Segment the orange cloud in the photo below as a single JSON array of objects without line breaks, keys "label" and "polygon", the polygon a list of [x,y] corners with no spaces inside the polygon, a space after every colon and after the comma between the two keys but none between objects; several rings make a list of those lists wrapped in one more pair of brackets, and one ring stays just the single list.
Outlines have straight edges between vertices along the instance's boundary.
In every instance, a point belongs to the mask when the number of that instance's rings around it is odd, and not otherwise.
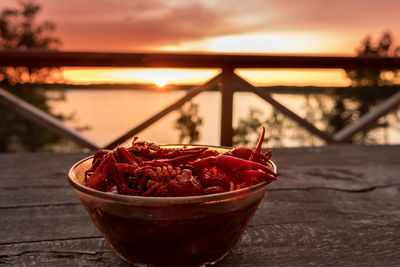
[{"label": "orange cloud", "polygon": [[[352,52],[366,34],[378,35],[385,30],[391,30],[395,38],[399,38],[400,6],[397,0],[335,0],[309,0],[305,1],[291,0],[223,0],[185,0],[90,0],[86,1],[76,0],[35,0],[43,7],[42,18],[54,21],[58,27],[56,33],[63,42],[62,50],[84,50],[145,51],[170,47],[179,47],[185,44],[185,49],[202,50],[202,45],[195,43],[214,38],[282,33],[286,36],[293,34],[292,46],[296,49],[296,39],[299,33],[322,37],[329,36],[329,40],[334,40],[331,46],[320,47],[317,52],[330,52],[332,47],[347,46],[347,51]],[[0,9],[17,4],[16,0],[0,0]],[[252,52],[251,45],[248,52]]]},{"label": "orange cloud", "polygon": [[260,25],[256,23],[241,23],[235,20],[235,16],[231,10],[218,9],[216,5],[206,5],[201,2],[189,1],[159,1],[155,0],[117,1],[108,1],[104,0],[96,1],[92,6],[89,2],[85,2],[74,0],[68,1],[68,5],[64,5],[62,13],[59,6],[62,1],[46,1],[42,0],[44,9],[49,8],[46,12],[46,17],[52,16],[57,25],[65,47],[70,48],[110,50],[149,50],[166,45],[175,45],[183,42],[203,39],[212,37],[244,33],[258,29]]}]

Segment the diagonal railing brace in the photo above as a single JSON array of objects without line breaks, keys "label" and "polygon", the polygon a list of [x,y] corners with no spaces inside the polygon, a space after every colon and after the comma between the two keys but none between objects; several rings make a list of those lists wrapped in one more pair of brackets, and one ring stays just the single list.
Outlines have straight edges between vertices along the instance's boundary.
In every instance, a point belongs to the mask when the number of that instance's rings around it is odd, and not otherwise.
[{"label": "diagonal railing brace", "polygon": [[391,111],[396,109],[400,104],[400,91],[399,91],[381,103],[374,109],[364,115],[355,122],[345,127],[336,133],[334,135],[334,139],[338,142],[342,142],[346,141],[350,139],[357,133],[362,130],[366,128],[370,125],[378,120],[378,119]]},{"label": "diagonal railing brace", "polygon": [[322,131],[318,129],[312,124],[295,113],[281,104],[277,101],[267,92],[261,89],[254,86],[245,80],[241,77],[235,74],[235,82],[239,84],[238,86],[244,87],[249,91],[257,95],[269,103],[275,108],[288,117],[306,129],[310,132],[316,135],[322,139],[328,144],[335,143],[334,138],[329,134]]},{"label": "diagonal railing brace", "polygon": [[99,148],[99,146],[86,138],[77,131],[68,127],[63,124],[57,119],[51,116],[45,112],[41,110],[21,99],[17,97],[3,89],[0,89],[0,104],[7,107],[11,110],[23,117],[27,119],[32,121],[37,124],[61,135],[62,136],[70,139],[76,143],[82,146],[90,149],[95,150]]}]

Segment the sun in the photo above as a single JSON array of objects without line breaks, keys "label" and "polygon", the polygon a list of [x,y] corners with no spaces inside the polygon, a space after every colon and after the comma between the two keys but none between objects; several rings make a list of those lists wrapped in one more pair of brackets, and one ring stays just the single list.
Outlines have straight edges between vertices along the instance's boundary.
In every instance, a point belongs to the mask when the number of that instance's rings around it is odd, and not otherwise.
[{"label": "sun", "polygon": [[163,79],[155,79],[154,82],[159,88],[163,88],[167,83],[167,81]]}]

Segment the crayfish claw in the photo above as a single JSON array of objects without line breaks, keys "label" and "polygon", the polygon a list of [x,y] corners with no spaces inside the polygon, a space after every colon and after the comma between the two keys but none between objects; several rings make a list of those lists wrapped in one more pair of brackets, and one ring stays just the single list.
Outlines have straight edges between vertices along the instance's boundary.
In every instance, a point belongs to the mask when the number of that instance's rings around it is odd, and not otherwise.
[{"label": "crayfish claw", "polygon": [[110,168],[115,160],[112,156],[109,155],[104,158],[91,175],[89,180],[87,178],[86,185],[92,189],[101,190],[105,187],[106,183],[106,179],[109,174],[110,170]]},{"label": "crayfish claw", "polygon": [[265,128],[264,125],[262,128],[262,132],[259,139],[257,144],[256,147],[255,152],[257,153],[261,153],[262,144],[264,140],[265,132]]},{"label": "crayfish claw", "polygon": [[122,147],[118,147],[114,153],[114,156],[118,163],[125,163],[133,165],[137,165],[139,163],[144,162],[138,157],[137,157],[128,151],[126,148]]},{"label": "crayfish claw", "polygon": [[260,163],[230,156],[222,155],[215,158],[217,166],[225,170],[226,171],[230,171],[232,172],[242,170],[258,169],[277,177],[276,173],[267,166]]},{"label": "crayfish claw", "polygon": [[201,194],[203,192],[203,188],[199,182],[196,178],[192,176],[192,171],[188,169],[183,169],[180,174],[177,175],[175,179],[170,180],[167,186],[168,191],[173,195],[176,196],[192,196]]},{"label": "crayfish claw", "polygon": [[262,130],[262,132],[260,136],[255,149],[251,149],[246,147],[239,146],[239,147],[233,149],[225,154],[225,155],[232,156],[247,160],[258,162],[262,164],[266,164],[264,163],[267,162],[269,158],[265,157],[264,154],[262,154],[261,150],[265,135],[265,128],[263,125]]}]

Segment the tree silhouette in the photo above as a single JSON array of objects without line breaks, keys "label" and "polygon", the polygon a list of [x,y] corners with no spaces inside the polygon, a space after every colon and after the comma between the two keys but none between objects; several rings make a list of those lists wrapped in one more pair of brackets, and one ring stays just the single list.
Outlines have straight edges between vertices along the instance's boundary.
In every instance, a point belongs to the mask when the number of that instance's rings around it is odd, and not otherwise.
[{"label": "tree silhouette", "polygon": [[[330,92],[334,100],[334,106],[332,110],[324,115],[328,123],[327,131],[334,133],[356,120],[371,110],[375,106],[398,91],[399,87],[395,85],[400,72],[390,70],[346,70],[347,77],[351,80],[351,88],[338,88]],[[390,32],[384,32],[379,40],[374,44],[371,37],[367,36],[362,43],[360,48],[357,49],[357,56],[368,57],[395,57],[400,55],[400,46],[395,46]],[[348,142],[355,143],[375,142],[371,134],[371,130],[379,128],[384,128],[388,126],[386,122],[381,120],[354,137],[354,138]]]},{"label": "tree silhouette", "polygon": [[[399,71],[375,70],[346,70],[346,74],[351,81],[353,86],[376,86],[393,85],[395,80],[399,75]],[[385,31],[380,38],[375,46],[372,42],[372,38],[369,36],[366,37],[362,43],[360,48],[358,48],[356,52],[357,56],[362,57],[400,57],[400,46],[394,46],[392,37],[390,32]]]},{"label": "tree silhouette", "polygon": [[190,102],[183,107],[179,110],[179,116],[175,123],[175,129],[179,130],[180,132],[179,142],[181,143],[183,142],[192,143],[198,141],[200,136],[199,128],[202,124],[202,118],[198,114],[198,104]]},{"label": "tree silhouette", "polygon": [[[31,2],[20,2],[18,8],[6,8],[1,11],[0,16],[0,47],[4,49],[17,49],[22,50],[34,48],[39,49],[56,49],[60,44],[60,40],[51,36],[55,28],[54,24],[47,21],[39,23],[35,20],[41,9],[40,5]],[[37,84],[59,81],[63,80],[59,70],[52,68],[3,67],[2,67],[0,69],[0,87],[7,90],[42,110],[49,113],[62,120],[68,119],[66,116],[53,114],[48,103],[49,100],[63,100],[63,92],[57,91],[50,96]],[[61,140],[61,137],[24,119],[0,106],[0,151],[16,151],[27,150],[32,151],[40,149],[49,144],[55,143]]]}]

